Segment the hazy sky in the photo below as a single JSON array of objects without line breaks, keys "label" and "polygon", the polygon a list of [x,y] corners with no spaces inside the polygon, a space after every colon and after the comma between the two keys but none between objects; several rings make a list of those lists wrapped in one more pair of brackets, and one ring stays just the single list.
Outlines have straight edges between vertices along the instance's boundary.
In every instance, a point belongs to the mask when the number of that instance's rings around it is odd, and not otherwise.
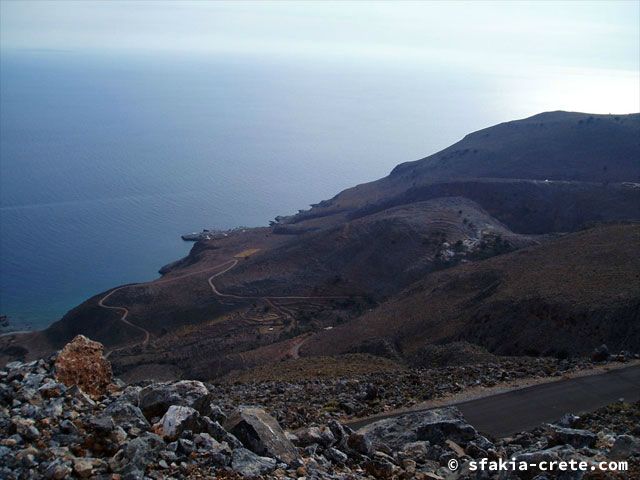
[{"label": "hazy sky", "polygon": [[377,2],[330,3],[298,2],[197,2],[41,1],[37,2],[1,0],[1,45],[6,51],[20,49],[86,51],[93,53],[156,52],[177,55],[253,54],[263,57],[297,57],[313,61],[374,61],[391,67],[398,62],[416,67],[462,68],[473,74],[516,78],[521,81],[554,85],[544,90],[544,104],[595,112],[627,112],[640,110],[640,1],[572,2]]}]

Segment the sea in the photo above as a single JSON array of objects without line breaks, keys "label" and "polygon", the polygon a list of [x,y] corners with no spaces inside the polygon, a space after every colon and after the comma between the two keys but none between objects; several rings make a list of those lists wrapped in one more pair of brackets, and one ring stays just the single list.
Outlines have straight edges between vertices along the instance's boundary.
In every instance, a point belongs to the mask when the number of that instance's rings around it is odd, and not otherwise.
[{"label": "sea", "polygon": [[0,53],[0,312],[16,330],[43,329],[89,297],[121,284],[155,279],[160,267],[187,254],[193,244],[182,241],[179,235],[207,228],[226,229],[241,226],[264,226],[277,215],[286,215],[333,196],[345,188],[385,176],[397,163],[418,159],[444,148],[469,132],[505,120],[506,102],[501,85],[489,77],[469,80],[463,68],[417,67],[409,63],[277,57],[216,55],[103,54],[50,50],[9,50]]}]

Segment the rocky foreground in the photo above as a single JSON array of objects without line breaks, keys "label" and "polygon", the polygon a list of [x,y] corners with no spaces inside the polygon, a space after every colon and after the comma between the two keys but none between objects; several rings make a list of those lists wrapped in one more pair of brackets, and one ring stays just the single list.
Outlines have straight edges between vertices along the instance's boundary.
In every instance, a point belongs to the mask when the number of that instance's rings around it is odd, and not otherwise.
[{"label": "rocky foreground", "polygon": [[[395,410],[414,407],[455,395],[467,393],[473,389],[506,388],[571,375],[600,366],[605,359],[616,363],[629,361],[634,357],[628,354],[595,356],[598,361],[583,359],[565,359],[521,357],[493,357],[488,360],[474,364],[452,365],[430,368],[411,368],[334,377],[322,377],[314,375],[317,368],[308,369],[303,378],[292,378],[288,371],[299,364],[300,360],[290,361],[263,367],[267,372],[254,372],[250,375],[241,375],[238,382],[233,376],[222,382],[210,385],[211,393],[217,405],[229,411],[239,404],[261,405],[277,418],[281,425],[289,429],[296,429],[311,423],[326,423],[331,419],[340,420],[372,416]],[[311,358],[308,363],[322,363],[321,359]]]},{"label": "rocky foreground", "polygon": [[[198,381],[128,385],[112,378],[110,365],[102,355],[102,345],[80,336],[51,358],[27,363],[13,362],[0,371],[0,479],[54,479],[77,478],[115,479],[216,478],[341,479],[380,478],[389,479],[518,478],[543,480],[547,478],[640,478],[640,404],[616,404],[581,418],[568,414],[556,423],[500,440],[486,438],[469,425],[455,408],[444,408],[375,422],[355,432],[332,417],[324,423],[313,423],[285,432],[274,416],[255,406],[219,402],[220,392]],[[536,471],[489,473],[470,472],[470,461],[480,459],[579,459],[591,463],[606,460],[627,460],[630,466],[628,472],[551,472],[543,475]],[[449,468],[452,459],[461,467],[452,472]]]}]

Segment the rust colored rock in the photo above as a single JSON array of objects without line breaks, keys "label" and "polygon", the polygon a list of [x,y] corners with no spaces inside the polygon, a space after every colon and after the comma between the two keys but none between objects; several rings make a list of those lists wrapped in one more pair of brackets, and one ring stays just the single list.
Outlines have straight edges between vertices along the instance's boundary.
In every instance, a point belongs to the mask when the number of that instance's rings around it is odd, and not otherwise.
[{"label": "rust colored rock", "polygon": [[82,335],[78,335],[62,349],[55,362],[55,375],[57,380],[68,386],[78,385],[85,393],[95,397],[105,394],[112,380],[112,373],[111,364],[103,356],[104,347],[101,343],[93,341]]}]

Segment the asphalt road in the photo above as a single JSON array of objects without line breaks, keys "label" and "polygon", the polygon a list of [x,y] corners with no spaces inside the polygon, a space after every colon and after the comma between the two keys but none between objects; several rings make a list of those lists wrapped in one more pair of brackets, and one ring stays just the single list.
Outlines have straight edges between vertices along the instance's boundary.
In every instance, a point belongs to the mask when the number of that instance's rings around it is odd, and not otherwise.
[{"label": "asphalt road", "polygon": [[[640,365],[609,371],[605,373],[541,384],[478,399],[459,403],[451,403],[461,410],[467,421],[483,434],[499,438],[536,427],[543,423],[553,422],[566,413],[578,414],[594,410],[623,398],[627,401],[640,401]],[[381,419],[381,418],[364,419],[348,424],[355,429]],[[382,418],[388,418],[403,415],[400,413],[396,415],[387,415]]]}]

